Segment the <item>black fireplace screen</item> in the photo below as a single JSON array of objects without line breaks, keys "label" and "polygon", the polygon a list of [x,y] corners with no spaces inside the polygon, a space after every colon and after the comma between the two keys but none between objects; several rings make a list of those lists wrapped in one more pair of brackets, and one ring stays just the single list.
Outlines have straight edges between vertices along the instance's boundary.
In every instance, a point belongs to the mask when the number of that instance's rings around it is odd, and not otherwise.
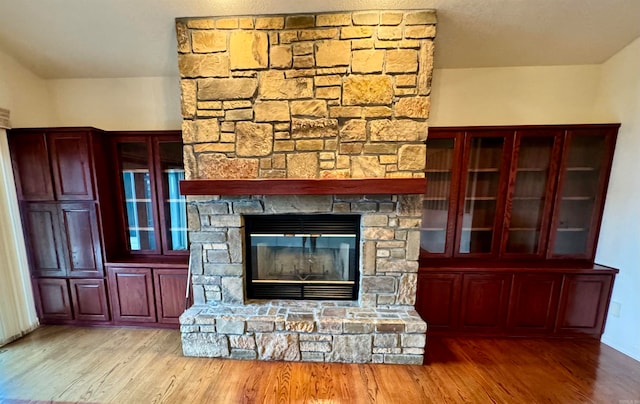
[{"label": "black fireplace screen", "polygon": [[247,297],[257,299],[302,299],[325,300],[357,300],[359,272],[358,268],[360,217],[356,215],[295,215],[245,215],[246,240],[247,284]]}]

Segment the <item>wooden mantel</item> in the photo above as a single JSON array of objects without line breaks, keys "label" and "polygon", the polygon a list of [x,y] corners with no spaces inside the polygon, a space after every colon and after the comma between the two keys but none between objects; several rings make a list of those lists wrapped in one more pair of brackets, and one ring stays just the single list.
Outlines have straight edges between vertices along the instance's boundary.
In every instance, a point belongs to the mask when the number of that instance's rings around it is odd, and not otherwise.
[{"label": "wooden mantel", "polygon": [[426,178],[372,178],[370,179],[205,179],[180,181],[180,192],[184,195],[324,195],[375,194],[424,194],[426,187]]}]

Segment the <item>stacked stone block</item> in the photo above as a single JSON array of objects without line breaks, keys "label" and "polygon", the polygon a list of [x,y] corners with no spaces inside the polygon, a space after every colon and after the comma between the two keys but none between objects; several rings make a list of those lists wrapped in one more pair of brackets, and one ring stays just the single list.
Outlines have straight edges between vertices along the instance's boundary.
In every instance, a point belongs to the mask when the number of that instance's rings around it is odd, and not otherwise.
[{"label": "stacked stone block", "polygon": [[280,302],[277,306],[270,304],[235,306],[194,306],[181,315],[182,342],[184,354],[190,356],[248,359],[322,362],[423,364],[426,326],[415,310],[409,307],[402,307],[391,309],[365,309],[354,307],[341,307],[335,302]]},{"label": "stacked stone block", "polygon": [[177,19],[178,57],[181,77],[184,151],[187,179],[206,178],[348,178],[423,177],[431,81],[435,12],[427,11],[344,12],[331,14]]}]

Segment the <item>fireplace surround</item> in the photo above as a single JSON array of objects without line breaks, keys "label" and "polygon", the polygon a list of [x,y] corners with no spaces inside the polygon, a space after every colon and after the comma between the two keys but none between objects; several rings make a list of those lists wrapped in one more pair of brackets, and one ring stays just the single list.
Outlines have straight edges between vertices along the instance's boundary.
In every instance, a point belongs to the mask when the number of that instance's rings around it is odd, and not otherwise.
[{"label": "fireplace surround", "polygon": [[[182,96],[184,156],[187,180],[180,187],[188,197],[190,260],[194,305],[180,317],[184,355],[243,359],[422,364],[427,326],[414,309],[417,279],[425,153],[436,14],[432,10],[378,11],[178,19],[176,23]],[[253,299],[246,288],[252,269],[244,254],[251,246],[246,220],[261,216],[290,215],[353,215],[359,219],[359,239],[354,246],[357,257],[357,300]],[[358,179],[376,186],[352,187]]]}]

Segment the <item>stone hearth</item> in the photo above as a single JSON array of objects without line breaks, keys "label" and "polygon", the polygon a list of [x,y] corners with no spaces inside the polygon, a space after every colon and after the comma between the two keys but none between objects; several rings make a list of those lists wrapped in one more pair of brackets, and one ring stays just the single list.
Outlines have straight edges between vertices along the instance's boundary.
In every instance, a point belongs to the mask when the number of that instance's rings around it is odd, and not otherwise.
[{"label": "stone hearth", "polygon": [[[435,21],[433,11],[374,11],[304,15],[177,19],[178,50],[181,75],[184,153],[187,180],[204,179],[343,178],[423,178]],[[194,305],[180,317],[184,355],[248,359],[421,364],[423,360],[426,326],[413,307],[416,294],[421,212],[421,195],[312,195],[264,196],[259,189],[246,196],[213,195],[188,197],[191,265]],[[247,301],[244,292],[244,215],[287,213],[361,214],[359,298],[355,301]]]}]

